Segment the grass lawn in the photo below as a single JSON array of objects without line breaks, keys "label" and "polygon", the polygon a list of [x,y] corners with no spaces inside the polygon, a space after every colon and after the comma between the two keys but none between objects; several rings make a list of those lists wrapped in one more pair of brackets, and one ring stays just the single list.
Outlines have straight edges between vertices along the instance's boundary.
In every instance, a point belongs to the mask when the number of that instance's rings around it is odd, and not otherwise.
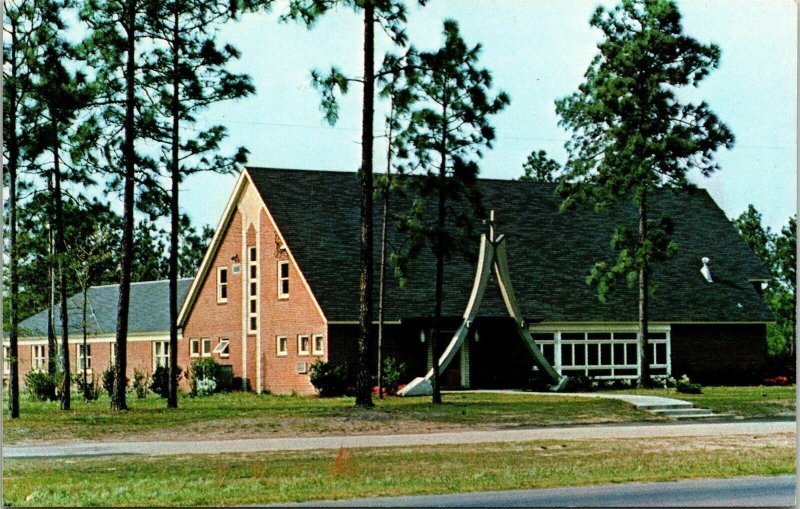
[{"label": "grass lawn", "polygon": [[426,432],[471,429],[498,429],[522,426],[547,426],[574,423],[606,423],[664,419],[635,409],[626,403],[616,400],[541,396],[526,394],[492,394],[470,393],[444,394],[444,405],[432,406],[428,398],[398,398],[375,399],[376,408],[367,410],[354,408],[354,399],[349,397],[325,399],[310,397],[263,395],[236,392],[203,398],[181,397],[178,410],[166,410],[165,401],[151,394],[145,399],[128,398],[130,411],[123,413],[110,412],[107,397],[88,403],[74,397],[71,412],[60,412],[57,402],[36,402],[24,397],[21,402],[20,419],[10,420],[4,407],[3,436],[5,444],[36,444],[61,442],[184,439],[217,439],[230,438]]},{"label": "grass lawn", "polygon": [[766,386],[732,387],[710,386],[702,388],[703,393],[698,395],[678,393],[675,389],[661,389],[621,391],[628,393],[668,397],[690,401],[699,407],[711,409],[718,413],[729,413],[748,418],[766,418],[796,416],[796,386]]},{"label": "grass lawn", "polygon": [[691,478],[791,474],[795,472],[795,438],[793,434],[731,437],[628,439],[593,441],[544,441],[480,445],[354,449],[275,453],[261,453],[171,457],[124,456],[120,457],[3,461],[3,496],[6,505],[102,505],[156,506],[161,505],[219,505],[260,504],[357,497],[391,496],[567,486],[644,481],[666,481]]}]

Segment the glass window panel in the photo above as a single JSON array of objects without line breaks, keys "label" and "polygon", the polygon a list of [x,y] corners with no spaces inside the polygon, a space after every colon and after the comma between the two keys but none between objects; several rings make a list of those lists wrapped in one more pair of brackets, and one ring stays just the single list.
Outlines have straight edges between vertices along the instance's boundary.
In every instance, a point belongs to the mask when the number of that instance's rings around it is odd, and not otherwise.
[{"label": "glass window panel", "polygon": [[542,342],[553,341],[554,339],[554,334],[552,333],[535,333],[531,334],[531,335],[535,342]]},{"label": "glass window panel", "polygon": [[614,332],[614,339],[617,340],[636,340],[637,338],[637,334],[633,332]]},{"label": "glass window panel", "polygon": [[624,344],[613,344],[613,363],[617,365],[621,365],[625,363],[624,358]]},{"label": "glass window panel", "polygon": [[637,344],[633,343],[625,344],[626,352],[626,364],[631,365],[637,364],[638,355],[637,354]]},{"label": "glass window panel", "polygon": [[656,345],[656,351],[655,360],[657,364],[666,364],[666,343],[661,343]]},{"label": "glass window panel", "polygon": [[574,346],[575,360],[574,365],[580,366],[585,365],[586,345],[582,344],[575,344]]},{"label": "glass window panel", "polygon": [[600,344],[600,360],[601,365],[612,365],[611,352],[611,344]]},{"label": "glass window panel", "polygon": [[256,261],[256,251],[255,247],[251,247],[249,250],[249,260],[252,261]]},{"label": "glass window panel", "polygon": [[585,338],[585,334],[583,333],[563,333],[561,334],[562,340],[584,340]]},{"label": "glass window panel", "polygon": [[588,365],[593,366],[598,365],[598,361],[599,345],[594,344],[590,345],[587,345],[588,353]]},{"label": "glass window panel", "polygon": [[572,351],[573,345],[561,345],[561,362],[562,366],[568,366],[573,364],[573,358]]},{"label": "glass window panel", "polygon": [[611,334],[609,333],[598,333],[594,332],[596,333],[588,333],[588,339],[591,340],[610,340],[611,338]]},{"label": "glass window panel", "polygon": [[648,332],[648,339],[666,339],[666,333],[664,332]]},{"label": "glass window panel", "polygon": [[283,278],[288,278],[289,276],[289,266],[288,262],[281,262],[280,269],[280,277]]}]

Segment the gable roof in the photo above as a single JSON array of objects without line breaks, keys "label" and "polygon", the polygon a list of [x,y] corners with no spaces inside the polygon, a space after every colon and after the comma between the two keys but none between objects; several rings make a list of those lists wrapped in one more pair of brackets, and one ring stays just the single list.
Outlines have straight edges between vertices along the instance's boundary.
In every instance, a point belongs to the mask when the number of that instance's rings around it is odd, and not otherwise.
[{"label": "gable roof", "polygon": [[[618,223],[625,221],[635,229],[636,215],[633,206],[621,206],[603,213],[583,209],[559,214],[560,199],[555,195],[555,184],[503,180],[479,179],[485,209],[494,209],[497,233],[506,235],[510,273],[523,314],[529,322],[539,320],[558,322],[635,322],[637,318],[637,290],[623,285],[612,292],[605,303],[598,302],[596,289],[587,285],[586,278],[596,261],[614,259],[609,242]],[[657,268],[652,276],[658,287],[649,309],[652,322],[767,322],[775,319],[753,287],[751,280],[771,278],[724,214],[705,190],[691,189],[681,191],[661,190],[652,199],[651,218],[666,212],[675,222],[674,239],[679,247],[675,256]],[[326,317],[331,321],[352,321],[358,319],[359,189],[357,173],[345,172],[245,168],[286,241]],[[411,276],[403,289],[389,269],[385,305],[387,320],[433,315],[435,261],[429,249],[423,249],[419,257],[410,264]],[[446,262],[443,315],[460,316],[467,303],[475,271],[475,265],[456,255]],[[485,316],[507,316],[496,282],[491,283],[478,314]],[[375,214],[375,293],[377,289],[381,213],[378,205]],[[709,257],[714,283],[708,283],[699,272],[703,257]],[[396,229],[390,228],[389,243],[396,246],[403,241]]]},{"label": "gable roof", "polygon": [[[169,333],[169,280],[131,283],[128,332],[132,334],[143,333]],[[89,336],[99,336],[114,335],[116,331],[119,284],[91,287],[87,293],[87,332]],[[47,311],[46,309],[20,322],[18,334],[22,337],[47,336]],[[82,316],[83,294],[80,292],[68,298],[69,333],[82,333]],[[177,280],[179,308],[187,294],[192,278]],[[60,303],[57,303],[54,311],[55,333],[57,337],[61,334],[61,322]]]}]

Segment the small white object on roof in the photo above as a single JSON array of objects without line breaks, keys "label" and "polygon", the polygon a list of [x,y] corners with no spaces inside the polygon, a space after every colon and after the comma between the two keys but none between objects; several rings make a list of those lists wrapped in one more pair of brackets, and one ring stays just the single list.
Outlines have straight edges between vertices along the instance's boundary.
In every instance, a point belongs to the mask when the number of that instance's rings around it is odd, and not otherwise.
[{"label": "small white object on roof", "polygon": [[700,270],[700,271],[705,278],[709,283],[713,282],[710,269],[708,263],[709,265],[710,259],[707,257],[703,257],[702,260],[703,266]]}]

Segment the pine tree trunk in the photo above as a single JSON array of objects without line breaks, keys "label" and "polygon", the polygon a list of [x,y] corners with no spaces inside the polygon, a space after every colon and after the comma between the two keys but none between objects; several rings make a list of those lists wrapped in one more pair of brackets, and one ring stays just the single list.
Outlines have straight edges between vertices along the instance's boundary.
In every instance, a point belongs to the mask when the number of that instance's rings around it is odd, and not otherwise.
[{"label": "pine tree trunk", "polygon": [[169,272],[169,310],[170,326],[169,349],[169,379],[167,408],[178,408],[177,352],[178,346],[177,323],[178,307],[177,294],[178,250],[179,222],[179,147],[180,113],[179,94],[180,80],[178,71],[179,63],[179,20],[177,3],[173,15],[172,65],[173,77],[173,85],[171,111],[172,119],[171,162],[171,183],[170,208],[171,220],[170,243]]},{"label": "pine tree trunk", "polygon": [[440,375],[438,344],[441,332],[443,288],[444,254],[444,232],[446,221],[446,202],[445,189],[447,178],[447,106],[447,87],[443,83],[443,95],[445,99],[443,104],[442,123],[442,128],[439,151],[440,158],[437,217],[436,242],[434,247],[436,259],[435,292],[434,329],[431,340],[431,344],[433,360],[432,365],[433,372],[432,381],[432,404],[441,404]]},{"label": "pine tree trunk", "polygon": [[[60,319],[61,323],[62,373],[61,399],[60,406],[63,411],[71,410],[71,380],[69,350],[68,299],[67,276],[64,265],[66,253],[65,226],[63,214],[63,199],[61,185],[61,179],[58,140],[57,133],[53,148],[54,166],[54,193],[56,224],[55,235],[55,252],[59,277]],[[58,125],[54,120],[54,126]]]},{"label": "pine tree trunk", "polygon": [[48,364],[48,373],[53,376],[57,371],[57,357],[56,355],[57,345],[54,327],[55,283],[54,254],[53,222],[52,211],[50,204],[52,203],[53,191],[52,175],[48,173],[47,180],[47,188],[49,199],[47,208],[48,238],[48,279],[49,283],[48,294],[47,320]]},{"label": "pine tree trunk", "polygon": [[373,407],[371,393],[371,354],[372,333],[371,326],[372,318],[373,256],[373,229],[372,222],[373,200],[373,171],[372,156],[373,152],[374,82],[374,9],[373,0],[364,0],[364,85],[362,123],[362,156],[360,176],[361,181],[360,254],[360,299],[357,378],[356,379],[356,407]]},{"label": "pine tree trunk", "polygon": [[84,399],[88,401],[87,380],[88,372],[87,353],[87,324],[86,320],[87,312],[87,305],[89,284],[88,277],[83,286],[82,320],[83,348],[84,355],[83,358],[83,375]]},{"label": "pine tree trunk", "polygon": [[125,178],[123,202],[124,211],[123,220],[122,250],[116,336],[117,356],[115,367],[114,386],[112,394],[111,409],[117,411],[127,410],[126,395],[127,340],[129,304],[133,249],[133,230],[135,167],[134,152],[135,126],[134,122],[135,106],[134,102],[135,72],[135,38],[136,0],[126,0],[125,5],[126,32],[127,38],[125,50],[127,54],[125,76],[126,98],[125,102],[124,139],[123,153]]},{"label": "pine tree trunk", "polygon": [[[650,363],[650,346],[648,338],[649,306],[649,267],[646,260],[643,265],[639,268],[638,287],[638,296],[639,304],[638,315],[639,319],[638,328],[639,349],[641,368],[641,372],[640,383],[645,386],[651,386]],[[645,190],[640,197],[638,210],[639,218],[639,237],[638,241],[640,249],[644,246],[648,236],[648,225],[647,221],[648,211],[648,198]]]},{"label": "pine tree trunk", "polygon": [[382,354],[384,326],[384,316],[385,280],[387,237],[388,223],[389,195],[391,184],[390,176],[391,160],[391,149],[392,137],[390,132],[388,142],[390,147],[387,162],[386,183],[383,196],[383,206],[381,236],[380,268],[379,283],[378,324],[377,349],[377,376],[378,398],[383,400],[383,374],[382,365],[383,361]]},{"label": "pine tree trunk", "polygon": [[17,93],[16,80],[18,71],[17,66],[17,44],[15,24],[11,24],[11,78],[8,82],[8,93],[11,98],[11,107],[9,112],[8,139],[9,154],[8,167],[9,174],[10,230],[9,272],[11,289],[10,298],[9,365],[9,417],[14,418],[19,418],[19,382],[18,349],[19,297],[17,240],[17,177],[19,158],[19,149],[17,135]]}]

